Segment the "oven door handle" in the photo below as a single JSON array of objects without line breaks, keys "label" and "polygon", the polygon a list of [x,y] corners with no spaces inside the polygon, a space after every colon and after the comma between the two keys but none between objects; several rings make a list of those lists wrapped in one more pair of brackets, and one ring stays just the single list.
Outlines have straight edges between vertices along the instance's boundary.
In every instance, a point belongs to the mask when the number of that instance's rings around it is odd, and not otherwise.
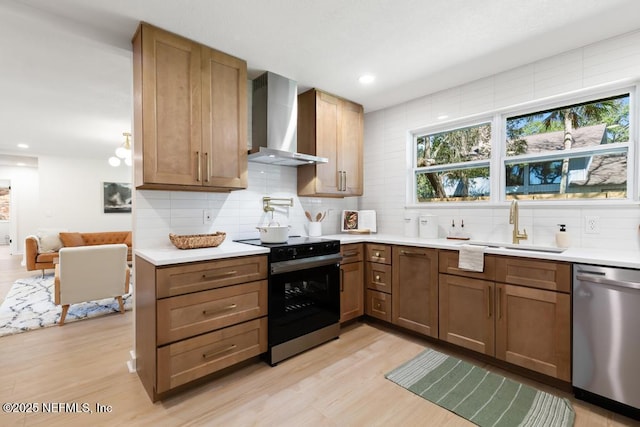
[{"label": "oven door handle", "polygon": [[339,264],[343,257],[339,254],[334,254],[317,256],[288,261],[284,261],[273,263],[271,265],[271,274],[274,275],[290,272],[302,270],[335,264]]}]

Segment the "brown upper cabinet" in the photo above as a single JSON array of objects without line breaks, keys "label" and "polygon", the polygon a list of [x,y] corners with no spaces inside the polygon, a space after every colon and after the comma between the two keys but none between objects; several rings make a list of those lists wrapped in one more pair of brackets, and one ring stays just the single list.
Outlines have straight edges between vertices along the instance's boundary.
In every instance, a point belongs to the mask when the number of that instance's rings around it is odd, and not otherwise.
[{"label": "brown upper cabinet", "polygon": [[141,23],[133,39],[134,89],[134,137],[135,187],[142,189],[213,191],[226,191],[247,188],[247,62],[147,24]]},{"label": "brown upper cabinet", "polygon": [[320,196],[333,197],[360,196],[363,192],[363,106],[315,89],[312,89],[298,96],[298,152],[329,158],[329,163],[298,166],[298,196]]}]

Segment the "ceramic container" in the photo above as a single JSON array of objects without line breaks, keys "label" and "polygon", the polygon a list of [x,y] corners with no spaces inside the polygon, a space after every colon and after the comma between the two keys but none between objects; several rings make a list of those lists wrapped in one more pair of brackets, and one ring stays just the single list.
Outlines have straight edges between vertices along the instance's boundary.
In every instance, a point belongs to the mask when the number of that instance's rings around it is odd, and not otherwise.
[{"label": "ceramic container", "polygon": [[264,226],[260,226],[256,227],[260,232],[260,238],[261,242],[266,243],[283,243],[287,241],[288,237],[289,226],[271,225]]}]

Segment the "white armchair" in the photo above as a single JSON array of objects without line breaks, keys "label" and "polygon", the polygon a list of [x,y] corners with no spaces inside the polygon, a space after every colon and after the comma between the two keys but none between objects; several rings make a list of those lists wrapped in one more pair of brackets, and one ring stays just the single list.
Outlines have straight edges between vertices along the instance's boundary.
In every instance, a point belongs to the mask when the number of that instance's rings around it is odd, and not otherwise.
[{"label": "white armchair", "polygon": [[102,245],[71,247],[64,247],[59,250],[59,258],[58,263],[55,267],[55,305],[62,305],[62,312],[59,325],[63,326],[70,304],[103,299],[111,297],[116,298],[119,304],[121,313],[124,313],[124,305],[122,295],[129,292],[130,271],[127,265],[127,244],[106,244]]}]

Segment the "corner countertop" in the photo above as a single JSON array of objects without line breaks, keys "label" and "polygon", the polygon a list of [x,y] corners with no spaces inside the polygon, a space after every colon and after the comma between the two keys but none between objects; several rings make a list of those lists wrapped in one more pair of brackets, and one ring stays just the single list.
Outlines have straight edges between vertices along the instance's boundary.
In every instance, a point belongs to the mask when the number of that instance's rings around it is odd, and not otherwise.
[{"label": "corner countertop", "polygon": [[[590,248],[569,248],[560,253],[554,253],[531,250],[522,250],[496,247],[498,248],[487,247],[484,253],[491,254],[577,263],[640,269],[640,251]],[[269,248],[230,241],[225,241],[219,247],[197,249],[181,250],[171,246],[156,248],[135,249],[135,254],[156,266],[162,266],[192,262],[212,260],[269,253]],[[339,240],[342,244],[357,243],[374,243],[400,245],[441,249],[458,250],[461,245],[469,242],[459,240],[414,238],[388,234],[370,234],[366,235],[337,234],[333,235],[323,235],[322,238],[334,239]]]},{"label": "corner countertop", "polygon": [[[591,248],[569,248],[560,253],[546,252],[531,250],[524,250],[504,248],[495,248],[489,247],[485,249],[485,253],[492,254],[559,261],[588,264],[640,269],[640,251],[628,250],[618,250]],[[442,249],[458,250],[461,244],[469,243],[467,241],[442,239],[429,239],[415,238],[384,234],[365,234],[361,235],[343,234],[325,235],[321,237],[340,240],[342,244],[367,242],[374,243],[401,245]]]},{"label": "corner countertop", "polygon": [[182,250],[172,246],[156,248],[150,248],[136,249],[134,253],[154,265],[159,266],[201,261],[205,261],[244,256],[264,254],[269,254],[269,248],[239,243],[231,241],[225,241],[217,247]]}]

